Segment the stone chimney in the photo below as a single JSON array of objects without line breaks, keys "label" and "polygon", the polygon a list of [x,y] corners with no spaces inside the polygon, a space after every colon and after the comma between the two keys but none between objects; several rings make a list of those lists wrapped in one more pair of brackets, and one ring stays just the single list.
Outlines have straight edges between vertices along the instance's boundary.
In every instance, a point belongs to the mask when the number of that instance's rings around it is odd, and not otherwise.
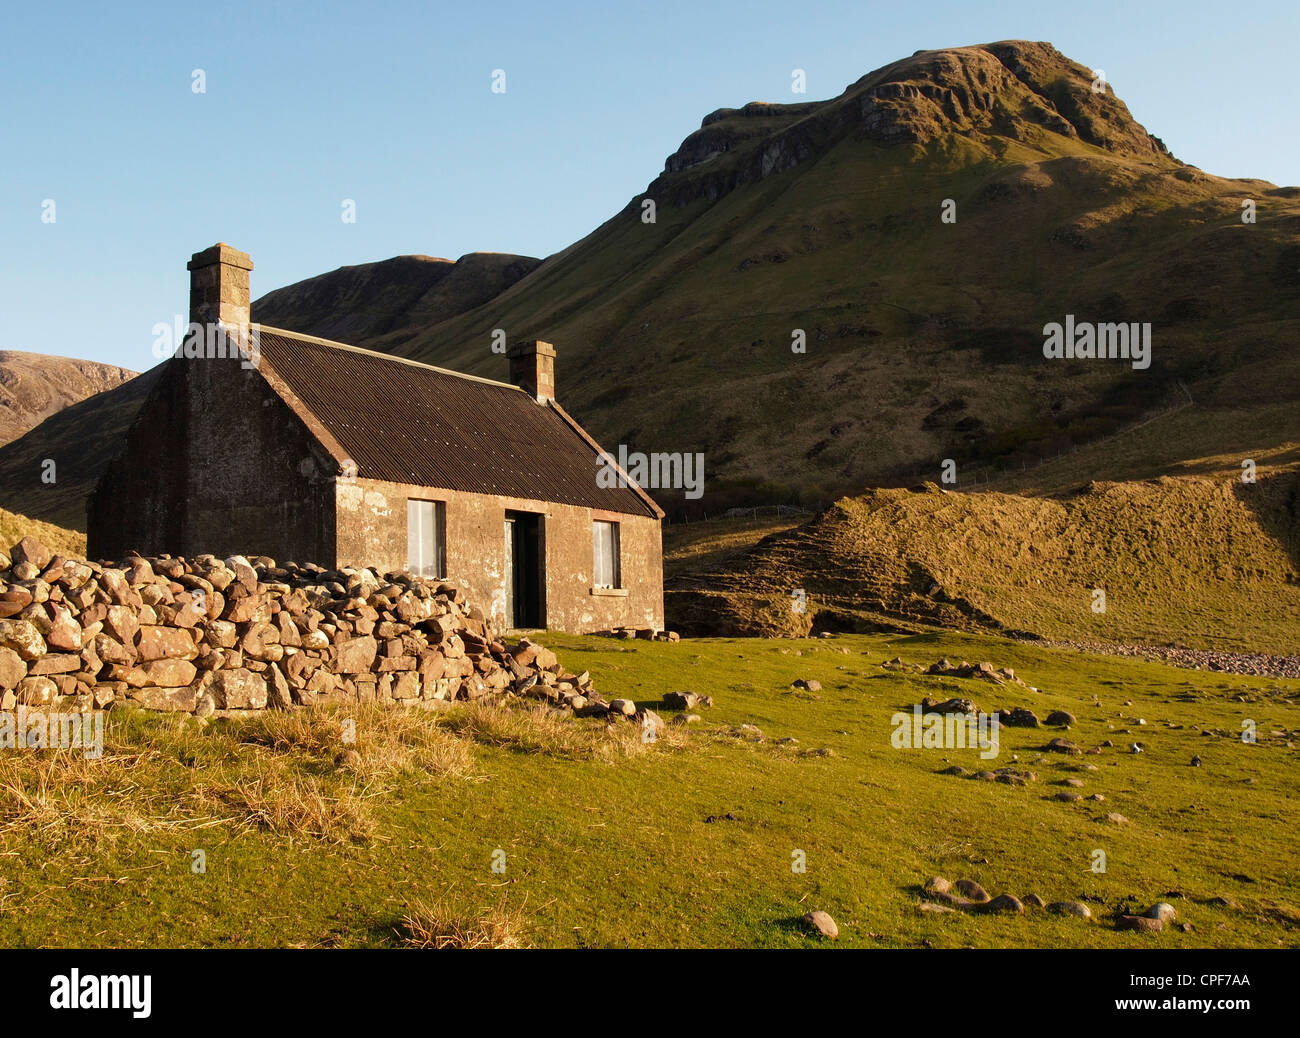
[{"label": "stone chimney", "polygon": [[540,402],[556,399],[554,366],[556,351],[552,344],[537,339],[514,344],[508,351],[510,370],[510,382],[531,394]]},{"label": "stone chimney", "polygon": [[227,326],[244,327],[250,323],[250,276],[253,266],[250,256],[223,243],[219,243],[193,255],[186,268],[191,272],[190,307],[190,319],[192,323],[204,324],[213,319]]}]

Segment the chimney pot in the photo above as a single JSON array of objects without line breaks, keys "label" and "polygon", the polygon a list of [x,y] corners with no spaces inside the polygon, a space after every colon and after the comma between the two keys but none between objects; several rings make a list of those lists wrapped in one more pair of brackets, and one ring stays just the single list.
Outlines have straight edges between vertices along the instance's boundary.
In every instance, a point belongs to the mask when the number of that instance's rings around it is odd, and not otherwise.
[{"label": "chimney pot", "polygon": [[191,274],[190,307],[190,322],[203,325],[214,316],[223,325],[243,328],[249,324],[251,312],[250,295],[250,273],[253,269],[253,263],[249,255],[221,242],[193,255],[187,266]]},{"label": "chimney pot", "polygon": [[556,398],[554,366],[556,351],[552,344],[539,340],[528,340],[513,345],[507,352],[510,368],[510,382],[534,396],[539,403]]}]

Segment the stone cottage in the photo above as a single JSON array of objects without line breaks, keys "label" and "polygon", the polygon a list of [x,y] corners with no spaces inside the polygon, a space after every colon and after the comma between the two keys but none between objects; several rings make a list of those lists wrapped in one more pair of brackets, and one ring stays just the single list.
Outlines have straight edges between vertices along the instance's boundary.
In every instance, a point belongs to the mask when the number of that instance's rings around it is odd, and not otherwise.
[{"label": "stone cottage", "polygon": [[190,334],[166,368],[88,503],[88,550],[93,558],[122,558],[129,554],[266,555],[281,561],[411,572],[461,583],[499,626],[584,632],[622,627],[663,628],[661,509],[629,479],[597,481],[603,450],[555,400],[555,348],[539,341],[517,343],[508,350],[510,383],[493,381],[250,322],[250,257],[221,243],[191,257]]}]

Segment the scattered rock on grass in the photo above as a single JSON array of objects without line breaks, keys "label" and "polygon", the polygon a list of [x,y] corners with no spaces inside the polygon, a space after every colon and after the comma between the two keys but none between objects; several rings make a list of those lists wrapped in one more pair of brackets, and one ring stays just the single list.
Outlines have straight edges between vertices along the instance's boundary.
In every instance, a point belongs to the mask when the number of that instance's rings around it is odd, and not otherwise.
[{"label": "scattered rock on grass", "polygon": [[832,917],[827,912],[816,910],[805,914],[802,918],[802,922],[810,931],[833,940],[838,938],[838,928]]},{"label": "scattered rock on grass", "polygon": [[1023,727],[1036,728],[1040,726],[1040,721],[1033,711],[1023,707],[1016,707],[1009,710],[1004,710],[995,712],[1000,724],[1007,727]]},{"label": "scattered rock on grass", "polygon": [[1072,915],[1087,920],[1092,919],[1092,913],[1088,905],[1077,901],[1065,901],[1049,904],[1047,910],[1052,913],[1063,915]]},{"label": "scattered rock on grass", "polygon": [[957,892],[973,902],[984,903],[990,901],[990,896],[978,882],[968,879],[961,879],[956,882],[955,887]]},{"label": "scattered rock on grass", "polygon": [[1161,919],[1140,916],[1120,915],[1115,923],[1118,930],[1143,932],[1159,932],[1163,930],[1164,925]]},{"label": "scattered rock on grass", "polygon": [[1162,902],[1154,905],[1148,910],[1147,915],[1150,918],[1159,920],[1164,923],[1170,923],[1174,921],[1177,915],[1176,911],[1172,905],[1166,902]]},{"label": "scattered rock on grass", "polygon": [[993,898],[982,906],[982,911],[993,914],[1024,914],[1024,905],[1018,898],[1008,894],[1002,894]]}]

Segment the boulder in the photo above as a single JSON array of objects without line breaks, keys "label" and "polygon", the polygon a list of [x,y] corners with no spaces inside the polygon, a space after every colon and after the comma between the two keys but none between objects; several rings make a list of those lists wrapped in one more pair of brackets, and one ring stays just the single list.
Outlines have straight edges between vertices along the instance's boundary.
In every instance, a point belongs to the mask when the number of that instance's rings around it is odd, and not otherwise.
[{"label": "boulder", "polygon": [[1157,919],[1166,924],[1171,923],[1178,917],[1175,909],[1171,904],[1164,902],[1153,905],[1146,914],[1150,918]]},{"label": "boulder", "polygon": [[1008,894],[1000,894],[982,905],[982,911],[993,914],[1024,914],[1024,905],[1018,898]]},{"label": "boulder", "polygon": [[0,647],[0,689],[13,690],[27,675],[27,664],[18,653],[7,647]]},{"label": "boulder", "polygon": [[193,713],[198,705],[198,693],[194,687],[176,687],[172,688],[156,687],[145,687],[131,691],[130,698],[148,710]]},{"label": "boulder", "polygon": [[43,569],[50,563],[52,556],[50,550],[42,543],[34,537],[26,536],[15,545],[10,554],[13,565],[28,563],[36,567],[38,571]]},{"label": "boulder", "polygon": [[141,626],[137,635],[136,648],[140,661],[149,661],[163,659],[193,659],[197,654],[197,648],[193,637],[188,630],[161,626]]},{"label": "boulder", "polygon": [[832,917],[826,912],[819,910],[807,912],[801,919],[802,924],[811,932],[833,940],[838,939],[838,928]]},{"label": "boulder", "polygon": [[218,709],[261,709],[266,707],[269,699],[269,692],[266,679],[261,675],[255,674],[243,667],[229,670],[221,670],[214,673],[210,689]]},{"label": "boulder", "polygon": [[0,648],[9,648],[24,660],[29,662],[37,659],[45,654],[47,650],[46,643],[37,628],[29,620],[0,620]]},{"label": "boulder", "polygon": [[1048,911],[1055,914],[1072,915],[1089,921],[1092,917],[1091,909],[1085,903],[1077,901],[1054,902],[1046,907]]},{"label": "boulder", "polygon": [[960,895],[973,902],[984,903],[990,901],[990,897],[983,887],[977,882],[969,879],[961,879],[956,882],[955,889]]},{"label": "boulder", "polygon": [[1159,932],[1163,930],[1164,924],[1160,919],[1141,916],[1121,915],[1116,922],[1116,928],[1120,930],[1143,932]]},{"label": "boulder", "polygon": [[335,671],[340,674],[357,674],[370,671],[374,664],[378,650],[378,643],[372,635],[340,641],[335,647],[336,654]]}]

